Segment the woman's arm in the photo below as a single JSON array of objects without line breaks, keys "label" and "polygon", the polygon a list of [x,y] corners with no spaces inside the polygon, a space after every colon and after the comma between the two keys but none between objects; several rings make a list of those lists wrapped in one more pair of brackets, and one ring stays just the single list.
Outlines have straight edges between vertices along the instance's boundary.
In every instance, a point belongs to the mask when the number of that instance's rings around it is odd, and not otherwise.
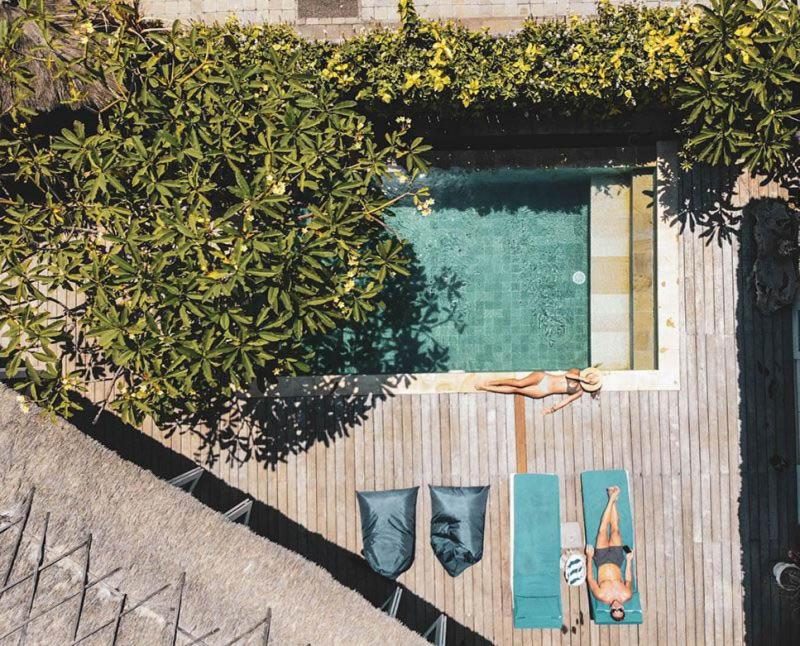
[{"label": "woman's arm", "polygon": [[584,383],[589,383],[591,380],[580,375],[580,373],[572,373],[568,371],[555,372],[545,371],[544,370],[544,374],[549,375],[556,377],[565,377],[570,380],[579,382]]},{"label": "woman's arm", "polygon": [[543,414],[546,415],[551,414],[563,408],[581,397],[584,391],[579,390],[566,398],[555,404],[554,406],[544,409]]}]

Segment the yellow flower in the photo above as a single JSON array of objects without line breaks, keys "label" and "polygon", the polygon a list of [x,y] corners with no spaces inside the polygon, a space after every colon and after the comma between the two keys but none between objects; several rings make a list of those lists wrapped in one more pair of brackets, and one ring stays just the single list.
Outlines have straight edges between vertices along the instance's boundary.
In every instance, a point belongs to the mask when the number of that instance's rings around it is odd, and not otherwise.
[{"label": "yellow flower", "polygon": [[430,69],[429,74],[430,78],[434,91],[440,91],[444,89],[450,83],[451,79],[448,75],[444,75],[440,70],[436,69]]},{"label": "yellow flower", "polygon": [[413,199],[415,205],[421,215],[426,216],[430,215],[432,211],[432,207],[435,202],[436,201],[432,198],[425,200],[420,199],[419,195],[415,195]]},{"label": "yellow flower", "polygon": [[533,43],[529,43],[525,51],[525,56],[529,59],[535,58],[544,52],[544,47],[541,45]]},{"label": "yellow flower", "polygon": [[[615,51],[610,60],[616,69],[617,68],[621,67],[622,61],[621,63],[621,58],[625,52],[625,47],[620,47]],[[647,45],[644,46],[647,48]]]},{"label": "yellow flower", "polygon": [[286,185],[283,181],[279,181],[274,184],[271,191],[274,195],[284,195],[286,191]]},{"label": "yellow flower", "polygon": [[417,87],[421,85],[421,72],[411,72],[413,73],[405,72],[405,82],[402,89],[406,91],[412,88]]},{"label": "yellow flower", "polygon": [[433,46],[434,55],[431,64],[434,67],[443,65],[446,60],[452,59],[453,55],[451,48],[443,41],[437,41]]},{"label": "yellow flower", "polygon": [[522,73],[526,73],[531,70],[531,66],[522,59],[518,59],[512,66],[517,69]]},{"label": "yellow flower", "polygon": [[392,98],[390,94],[389,93],[384,91],[379,95],[381,99],[384,103],[390,103]]}]

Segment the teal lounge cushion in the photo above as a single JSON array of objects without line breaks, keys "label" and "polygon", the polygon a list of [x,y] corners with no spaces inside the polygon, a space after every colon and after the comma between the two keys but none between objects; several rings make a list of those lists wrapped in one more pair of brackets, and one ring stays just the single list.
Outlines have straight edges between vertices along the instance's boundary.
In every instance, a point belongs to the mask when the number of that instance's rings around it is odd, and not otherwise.
[{"label": "teal lounge cushion", "polygon": [[552,578],[552,573],[544,573],[527,576],[519,575],[515,578],[514,587],[515,595],[531,598],[541,598],[556,597],[560,596],[560,588],[559,594],[555,594]]},{"label": "teal lounge cushion", "polygon": [[554,475],[536,474],[517,474],[512,476],[513,496],[513,619],[515,628],[562,628],[562,619],[560,563],[561,548],[559,494],[558,478]]},{"label": "teal lounge cushion", "polygon": [[361,517],[363,544],[362,553],[372,570],[393,580],[410,568],[414,560],[416,519],[416,504],[418,487],[413,488],[375,492],[357,492]]},{"label": "teal lounge cushion", "polygon": [[[622,541],[634,550],[634,570],[636,557],[634,529],[627,471],[621,470],[610,470],[608,471],[589,471],[581,474],[581,482],[584,511],[584,524],[587,544],[595,545],[601,518],[608,500],[607,488],[616,485],[621,489],[617,503]],[[625,617],[621,622],[617,622],[611,617],[609,605],[596,600],[590,590],[589,597],[590,615],[594,622],[600,624],[641,624],[643,620],[641,601],[637,588],[636,580],[634,579],[634,596],[624,604]],[[591,565],[596,578],[598,569],[592,561]],[[623,564],[623,577],[627,566]]]},{"label": "teal lounge cushion", "polygon": [[489,485],[473,487],[442,487],[430,486],[432,516],[431,521],[431,545],[435,554],[450,576],[455,577],[482,558],[484,541],[485,514],[489,489]]}]

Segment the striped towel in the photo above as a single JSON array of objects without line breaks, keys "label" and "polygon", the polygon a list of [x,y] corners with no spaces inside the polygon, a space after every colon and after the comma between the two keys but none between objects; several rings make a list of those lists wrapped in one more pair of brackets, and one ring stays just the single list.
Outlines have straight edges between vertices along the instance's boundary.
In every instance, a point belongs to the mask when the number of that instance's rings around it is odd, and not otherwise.
[{"label": "striped towel", "polygon": [[582,555],[575,553],[567,556],[564,567],[564,577],[569,586],[580,586],[586,581],[586,566],[584,558]]}]

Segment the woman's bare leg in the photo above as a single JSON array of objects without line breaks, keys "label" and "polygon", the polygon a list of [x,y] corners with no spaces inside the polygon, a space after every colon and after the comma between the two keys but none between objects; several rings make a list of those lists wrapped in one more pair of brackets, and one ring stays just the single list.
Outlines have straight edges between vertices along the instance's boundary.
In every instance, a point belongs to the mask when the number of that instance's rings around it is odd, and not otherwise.
[{"label": "woman's bare leg", "polygon": [[519,394],[524,395],[525,393],[520,391],[520,388],[510,385],[493,385],[493,381],[483,385],[479,384],[475,386],[475,389],[490,392],[504,394]]},{"label": "woman's bare leg", "polygon": [[532,373],[521,379],[503,379],[493,380],[486,382],[485,386],[509,386],[517,388],[523,388],[531,385],[535,385],[539,383],[544,375],[544,372],[537,371]]}]

